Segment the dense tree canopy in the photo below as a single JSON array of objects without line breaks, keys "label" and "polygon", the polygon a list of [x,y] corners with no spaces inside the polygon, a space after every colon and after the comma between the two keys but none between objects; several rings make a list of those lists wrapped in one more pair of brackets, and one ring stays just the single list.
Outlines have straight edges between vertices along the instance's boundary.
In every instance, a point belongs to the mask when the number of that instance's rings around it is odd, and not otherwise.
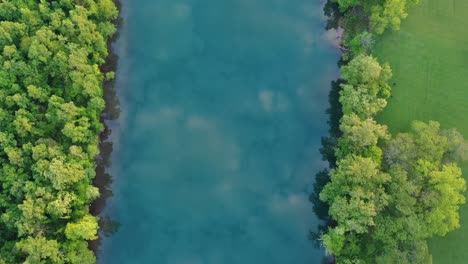
[{"label": "dense tree canopy", "polygon": [[350,61],[349,64],[341,68],[342,78],[347,82],[341,85],[342,89],[339,100],[342,105],[343,113],[347,115],[353,113],[362,118],[368,118],[372,117],[386,106],[386,100],[390,96],[391,88],[388,83],[388,82],[392,75],[390,67],[386,64],[382,66],[378,63],[376,59],[368,55],[360,54]]},{"label": "dense tree canopy", "polygon": [[374,119],[376,114],[384,108],[390,95],[390,87],[387,83],[391,77],[391,71],[387,65],[381,66],[372,56],[361,53],[352,59],[347,65],[342,67],[343,82],[339,100],[342,105],[343,115],[340,122],[341,135],[335,150],[337,161],[336,167],[329,174],[330,180],[320,193],[320,199],[329,204],[329,215],[333,219],[333,223],[322,237],[322,242],[328,253],[335,255],[337,263],[386,263],[428,264],[432,262],[426,240],[435,235],[443,236],[460,226],[459,207],[466,202],[463,193],[466,189],[466,184],[457,161],[466,160],[468,156],[468,144],[456,129],[443,130],[437,122],[431,121],[427,123],[414,120],[411,132],[399,134],[392,138],[386,127],[377,123]]},{"label": "dense tree canopy", "polygon": [[[420,1],[418,0],[337,0],[340,11],[345,13],[345,19],[353,25],[348,24],[347,26],[351,28],[350,40],[367,30],[373,33],[381,34],[387,29],[399,30],[401,23],[408,15],[408,8]],[[355,27],[359,27],[356,31]]]},{"label": "dense tree canopy", "polygon": [[323,187],[319,197],[327,206],[330,219],[327,232],[322,235],[321,240],[328,253],[334,255],[337,264],[355,264],[431,264],[432,260],[426,241],[434,235],[443,236],[460,226],[459,208],[465,201],[466,183],[457,162],[468,159],[468,143],[456,129],[442,129],[439,123],[434,121],[425,122],[413,121],[410,131],[391,136],[384,125],[377,124],[375,116],[386,107],[391,90],[389,83],[392,73],[388,65],[379,63],[372,55],[373,33],[380,34],[387,28],[398,29],[402,19],[406,17],[408,7],[419,0],[337,0],[340,12],[339,16],[346,33],[343,43],[346,53],[343,57],[342,76],[339,94],[340,109],[332,112],[340,113],[339,132],[332,135],[336,140],[325,141],[327,147],[334,146],[334,154],[328,149],[326,153],[332,167],[328,183],[321,173],[319,180]]},{"label": "dense tree canopy", "polygon": [[111,0],[3,0],[0,4],[0,221],[0,263],[95,263],[94,254],[88,249],[86,240],[96,239],[97,219],[89,214],[89,205],[100,193],[91,183],[95,175],[95,157],[98,153],[98,134],[104,129],[99,117],[104,107],[102,84],[105,77],[99,68],[108,56],[107,40],[115,31],[113,21],[117,15],[117,9]]}]

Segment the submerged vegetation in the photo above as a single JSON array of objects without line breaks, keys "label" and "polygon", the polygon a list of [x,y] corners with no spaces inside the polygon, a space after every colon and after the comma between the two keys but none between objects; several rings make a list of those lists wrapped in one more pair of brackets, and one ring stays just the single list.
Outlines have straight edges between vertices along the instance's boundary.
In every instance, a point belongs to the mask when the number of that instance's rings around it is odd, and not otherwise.
[{"label": "submerged vegetation", "polygon": [[98,153],[98,135],[104,129],[99,117],[105,105],[103,98],[102,82],[113,77],[113,72],[102,73],[99,68],[108,56],[107,39],[116,31],[112,21],[117,17],[117,9],[111,0],[60,0],[56,1],[16,0],[5,0],[0,3],[0,121],[0,263],[95,263],[94,253],[88,249],[88,240],[96,239],[98,226],[97,219],[89,213],[89,205],[99,194],[98,189],[91,184],[95,174],[95,158]]},{"label": "submerged vegetation", "polygon": [[443,236],[460,226],[459,215],[459,206],[466,202],[463,193],[467,187],[460,168],[456,162],[468,159],[468,145],[456,129],[441,129],[440,124],[434,121],[427,122],[413,121],[411,131],[393,136],[387,131],[387,127],[376,122],[375,116],[386,107],[391,91],[390,81],[392,74],[389,64],[381,64],[372,56],[373,34],[380,34],[387,28],[397,30],[406,14],[407,7],[416,1],[396,0],[374,1],[338,0],[340,16],[343,20],[346,33],[343,44],[349,52],[343,58],[348,61],[342,68],[342,81],[339,99],[343,113],[339,125],[340,132],[334,145],[334,157],[329,175],[329,181],[320,193],[320,199],[328,204],[331,219],[328,230],[322,236],[322,242],[328,253],[334,255],[336,263],[432,263],[432,258],[428,249],[427,240],[435,235]]}]

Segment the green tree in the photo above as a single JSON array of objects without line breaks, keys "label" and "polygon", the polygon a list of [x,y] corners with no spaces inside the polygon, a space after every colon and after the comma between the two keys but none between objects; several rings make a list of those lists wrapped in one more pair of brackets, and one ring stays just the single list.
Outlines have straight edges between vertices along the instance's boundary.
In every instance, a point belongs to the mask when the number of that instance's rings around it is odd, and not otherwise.
[{"label": "green tree", "polygon": [[354,86],[361,85],[365,85],[368,90],[370,95],[383,98],[385,99],[389,97],[391,89],[388,82],[392,75],[390,67],[386,64],[380,65],[376,59],[371,56],[362,54],[357,56],[352,60],[350,61],[348,65],[342,67],[342,78],[349,84]]},{"label": "green tree", "polygon": [[28,264],[51,263],[65,263],[62,259],[60,251],[58,242],[54,240],[49,240],[40,235],[36,237],[29,237],[20,241],[16,245],[16,247],[27,256],[24,262]]},{"label": "green tree", "polygon": [[[368,154],[375,153],[371,150],[376,148],[378,142],[381,140],[389,139],[389,135],[386,126],[377,124],[374,120],[369,118],[362,121],[355,113],[350,115],[344,115],[341,121],[340,129],[343,133],[342,137],[339,140],[338,147],[336,151],[337,157],[342,158],[349,154],[354,154],[366,156]],[[381,154],[375,160],[380,160]],[[367,157],[373,156],[371,155]]]},{"label": "green tree", "polygon": [[366,31],[363,32],[355,36],[350,42],[350,49],[353,53],[353,55],[365,54],[369,54],[372,50],[374,46],[375,42],[372,33],[370,33]]},{"label": "green tree", "polygon": [[370,159],[357,156],[350,155],[338,162],[338,167],[330,173],[331,182],[325,186],[320,195],[321,199],[330,203],[330,214],[338,223],[338,228],[342,228],[342,232],[354,232],[359,234],[368,232],[369,228],[375,225],[374,218],[388,203],[388,198],[384,186],[390,179],[389,175],[380,171],[377,163]]},{"label": "green tree", "polygon": [[412,4],[416,4],[420,0],[385,0],[383,4],[377,5],[372,6],[370,16],[370,24],[373,31],[379,34],[384,33],[385,29],[390,28],[394,30],[400,30],[401,21],[408,16],[407,11],[408,7]]},{"label": "green tree", "polygon": [[92,216],[88,214],[76,222],[74,223],[69,223],[66,225],[65,234],[69,240],[75,240],[82,239],[87,240],[93,240],[97,239],[97,231],[98,223],[97,218]]},{"label": "green tree", "polygon": [[113,73],[103,73],[100,69],[108,54],[107,41],[115,31],[113,20],[117,18],[118,9],[111,0],[57,1],[4,0],[0,5],[0,114],[0,264],[27,263],[95,263],[94,253],[87,249],[87,240],[96,238],[98,225],[96,219],[89,214],[89,204],[99,196],[98,189],[91,184],[95,174],[95,158],[98,153],[98,136],[103,128],[99,117],[104,107],[102,84],[106,75],[111,77]]},{"label": "green tree", "polygon": [[350,7],[354,7],[362,4],[360,0],[338,0],[339,7],[341,12],[343,12],[350,8]]},{"label": "green tree", "polygon": [[427,223],[427,227],[430,232],[444,237],[449,232],[460,227],[459,206],[465,203],[465,198],[462,193],[466,191],[466,183],[462,175],[461,169],[457,165],[452,163],[452,164],[443,165],[441,170],[435,170],[428,173],[428,180],[427,184],[421,193],[421,205],[425,207],[427,211],[424,218]]}]

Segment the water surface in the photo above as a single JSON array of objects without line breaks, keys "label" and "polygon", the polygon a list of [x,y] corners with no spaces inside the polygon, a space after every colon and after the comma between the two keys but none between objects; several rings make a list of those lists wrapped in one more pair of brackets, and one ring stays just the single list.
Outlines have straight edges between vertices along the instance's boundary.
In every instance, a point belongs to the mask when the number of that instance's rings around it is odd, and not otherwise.
[{"label": "water surface", "polygon": [[112,156],[113,198],[109,200],[105,212],[121,223],[119,231],[111,237],[103,240],[99,263],[218,264],[295,264],[320,263],[324,253],[309,241],[308,232],[319,224],[308,199],[316,172],[325,166],[319,154],[320,138],[328,132],[325,112],[330,81],[336,77],[339,52],[331,46],[325,30],[320,0],[122,0],[124,22],[116,49],[120,59],[116,83],[122,110],[119,120],[111,124],[114,149]]}]

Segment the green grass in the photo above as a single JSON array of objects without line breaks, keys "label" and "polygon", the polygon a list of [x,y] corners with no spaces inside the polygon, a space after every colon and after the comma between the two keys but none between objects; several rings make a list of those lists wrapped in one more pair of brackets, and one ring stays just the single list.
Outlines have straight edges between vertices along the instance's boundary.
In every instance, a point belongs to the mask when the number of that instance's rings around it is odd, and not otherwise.
[{"label": "green grass", "polygon": [[[409,10],[409,16],[403,23],[400,31],[385,33],[377,42],[375,53],[380,62],[387,62],[391,65],[394,75],[392,96],[387,107],[379,117],[379,121],[388,125],[391,132],[394,133],[408,130],[412,120],[435,120],[440,122],[444,128],[455,127],[468,139],[468,0],[421,0],[421,4]],[[461,210],[461,223],[462,227],[442,238],[438,237],[429,241],[435,264],[468,264],[468,206],[464,205]],[[468,178],[468,162],[463,167],[465,178]]]}]

